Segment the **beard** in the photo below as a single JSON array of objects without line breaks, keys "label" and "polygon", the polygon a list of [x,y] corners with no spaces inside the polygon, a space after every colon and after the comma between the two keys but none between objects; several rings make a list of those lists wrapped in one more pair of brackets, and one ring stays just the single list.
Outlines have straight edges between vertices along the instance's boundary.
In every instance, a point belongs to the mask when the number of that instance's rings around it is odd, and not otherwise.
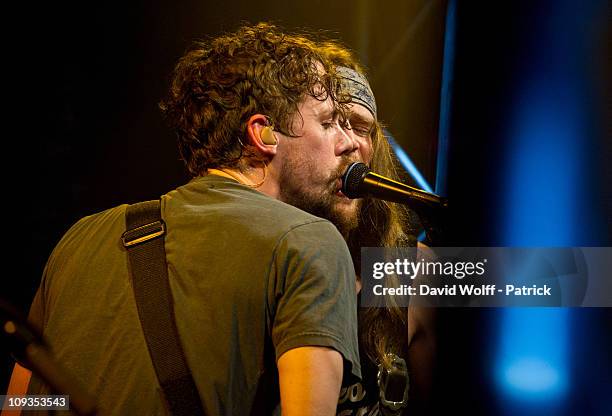
[{"label": "beard", "polygon": [[331,173],[326,177],[319,177],[316,184],[304,179],[303,172],[314,173],[319,172],[312,162],[287,158],[284,163],[282,170],[283,174],[279,179],[280,192],[279,199],[284,202],[294,206],[313,215],[326,219],[333,223],[345,239],[349,232],[358,227],[361,200],[351,200],[351,205],[347,204],[346,198],[337,194],[338,188],[337,186],[347,168],[354,160],[347,160],[339,166],[337,170]]}]

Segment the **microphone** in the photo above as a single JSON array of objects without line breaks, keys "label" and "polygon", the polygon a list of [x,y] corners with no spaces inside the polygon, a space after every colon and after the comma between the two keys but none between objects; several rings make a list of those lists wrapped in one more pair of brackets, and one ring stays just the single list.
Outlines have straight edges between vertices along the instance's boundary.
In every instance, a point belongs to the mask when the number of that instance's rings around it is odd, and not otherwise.
[{"label": "microphone", "polygon": [[448,208],[448,203],[447,199],[434,194],[404,184],[378,174],[371,171],[369,167],[362,163],[358,162],[354,162],[347,169],[342,179],[342,193],[350,199],[366,197],[367,196],[393,202],[411,205],[412,208],[419,208],[423,207],[436,208]]}]

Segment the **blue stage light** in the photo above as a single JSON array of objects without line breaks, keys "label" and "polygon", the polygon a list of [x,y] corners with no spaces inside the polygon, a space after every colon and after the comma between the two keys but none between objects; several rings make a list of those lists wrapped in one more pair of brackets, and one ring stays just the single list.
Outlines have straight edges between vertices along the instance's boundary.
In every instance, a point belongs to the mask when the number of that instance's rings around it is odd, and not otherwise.
[{"label": "blue stage light", "polygon": [[[428,192],[433,192],[432,188],[404,150],[395,140],[390,132],[385,129],[384,131],[384,135],[394,151],[401,165],[410,175],[418,186],[422,189]],[[424,230],[417,236],[417,240],[423,242],[426,238],[426,234]]]},{"label": "blue stage light", "polygon": [[416,166],[412,161],[408,155],[400,145],[396,141],[392,135],[389,131],[385,129],[384,134],[387,140],[393,149],[399,161],[402,166],[410,175],[418,186],[422,189],[428,192],[433,192],[431,187],[420,172]]},{"label": "blue stage light", "polygon": [[505,396],[516,402],[548,402],[555,401],[567,394],[568,382],[568,310],[561,308],[516,308],[506,310],[502,318],[502,326],[501,339],[496,370],[496,377],[499,385]]},{"label": "blue stage light", "polygon": [[[593,230],[593,220],[584,217],[590,210],[586,196],[590,191],[588,157],[590,141],[585,104],[588,100],[584,91],[585,67],[581,66],[582,42],[586,35],[582,27],[586,15],[576,15],[576,8],[583,9],[573,1],[554,3],[557,10],[556,18],[537,28],[531,28],[528,34],[530,48],[525,50],[524,62],[515,76],[514,95],[510,101],[507,135],[505,139],[505,163],[502,167],[505,176],[500,182],[502,210],[499,223],[501,246],[578,246],[586,230]],[[563,308],[516,308],[504,310],[501,317],[499,349],[495,367],[497,380],[503,396],[507,399],[504,408],[527,406],[532,411],[562,410],[561,404],[570,398],[569,392],[576,387],[571,385],[571,343],[570,310]]]},{"label": "blue stage light", "polygon": [[[539,79],[535,87],[525,86],[520,102],[524,105],[517,110],[507,152],[504,206],[507,212],[502,216],[503,246],[573,246],[575,242],[579,204],[579,173],[582,169],[581,162],[581,139],[576,119],[581,111],[559,100],[557,93],[560,88]],[[515,403],[532,403],[537,401],[546,406],[553,404],[565,396],[568,388],[569,357],[567,346],[569,342],[568,311],[562,308],[539,309],[534,308],[504,310],[501,329],[501,346],[499,352],[497,378],[504,394]]]}]

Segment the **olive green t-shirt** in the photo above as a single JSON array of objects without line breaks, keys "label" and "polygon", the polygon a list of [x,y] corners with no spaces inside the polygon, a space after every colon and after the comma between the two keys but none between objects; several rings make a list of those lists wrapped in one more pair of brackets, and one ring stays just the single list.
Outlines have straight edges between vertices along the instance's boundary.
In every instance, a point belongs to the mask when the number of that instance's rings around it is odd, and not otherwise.
[{"label": "olive green t-shirt", "polygon": [[[276,200],[227,178],[210,175],[196,179],[162,197],[162,216],[167,226],[165,245],[170,283],[180,339],[206,412],[212,415],[243,415],[272,413],[279,401],[276,361],[285,351],[302,346],[327,346],[339,351],[345,360],[344,385],[360,375],[357,339],[355,277],[353,266],[344,240],[331,223]],[[41,328],[57,359],[97,397],[103,414],[165,414],[163,401],[140,325],[128,270],[128,259],[120,238],[125,229],[125,204],[81,220],[68,231],[50,257],[30,313],[31,321]],[[34,378],[28,394],[44,394],[45,386]]]}]

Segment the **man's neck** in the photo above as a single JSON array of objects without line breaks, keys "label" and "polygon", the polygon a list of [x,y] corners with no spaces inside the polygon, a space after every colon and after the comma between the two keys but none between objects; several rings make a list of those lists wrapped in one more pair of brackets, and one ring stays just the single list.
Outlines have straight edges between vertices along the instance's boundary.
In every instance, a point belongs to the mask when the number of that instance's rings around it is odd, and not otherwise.
[{"label": "man's neck", "polygon": [[250,175],[246,174],[238,169],[230,168],[216,169],[218,168],[212,168],[207,170],[207,175],[215,175],[231,179],[267,195],[275,199],[279,199],[279,191],[277,183],[269,173],[265,174],[259,169],[260,177],[255,179],[253,174]]}]

